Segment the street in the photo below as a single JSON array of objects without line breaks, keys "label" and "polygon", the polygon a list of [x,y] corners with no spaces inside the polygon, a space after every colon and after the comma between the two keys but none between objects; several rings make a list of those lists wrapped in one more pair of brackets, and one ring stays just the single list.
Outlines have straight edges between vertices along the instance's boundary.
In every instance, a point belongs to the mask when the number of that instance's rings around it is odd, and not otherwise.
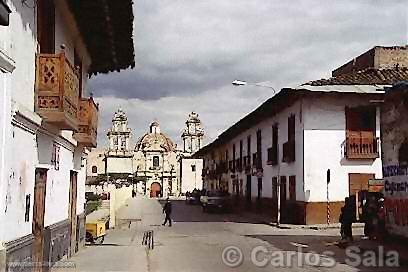
[{"label": "street", "polygon": [[[309,229],[281,229],[247,220],[244,213],[240,214],[203,213],[200,206],[186,205],[184,201],[173,201],[173,227],[161,226],[164,217],[158,200],[144,198],[136,198],[128,201],[125,207],[117,213],[121,225],[109,231],[104,243],[100,245],[88,245],[68,262],[74,262],[77,271],[332,271],[408,271],[405,261],[400,268],[372,267],[372,259],[363,258],[358,268],[351,266],[358,261],[356,257],[346,260],[345,249],[339,247],[336,242],[339,240],[338,229],[315,230]],[[152,249],[142,244],[144,231],[153,230],[154,245]],[[354,229],[355,243],[361,247],[360,241],[361,229]],[[52,270],[61,271],[57,264]],[[381,261],[375,265],[381,266]]]}]

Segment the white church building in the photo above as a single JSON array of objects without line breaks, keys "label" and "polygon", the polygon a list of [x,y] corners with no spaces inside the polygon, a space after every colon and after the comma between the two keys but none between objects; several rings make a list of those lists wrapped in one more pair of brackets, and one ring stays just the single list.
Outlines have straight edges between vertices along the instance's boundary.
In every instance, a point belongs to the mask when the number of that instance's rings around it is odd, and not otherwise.
[{"label": "white church building", "polygon": [[191,191],[195,188],[202,189],[202,160],[190,158],[193,153],[202,147],[204,135],[202,125],[197,113],[192,112],[186,122],[186,128],[182,131],[183,150],[177,149],[177,145],[162,131],[159,123],[155,121],[150,124],[148,131],[139,137],[133,148],[131,144],[132,131],[128,125],[128,119],[125,113],[120,109],[113,115],[112,126],[107,132],[108,146],[105,150],[95,150],[89,153],[87,175],[88,184],[103,184],[108,183],[125,184],[132,184],[137,193],[150,197],[166,197]]}]

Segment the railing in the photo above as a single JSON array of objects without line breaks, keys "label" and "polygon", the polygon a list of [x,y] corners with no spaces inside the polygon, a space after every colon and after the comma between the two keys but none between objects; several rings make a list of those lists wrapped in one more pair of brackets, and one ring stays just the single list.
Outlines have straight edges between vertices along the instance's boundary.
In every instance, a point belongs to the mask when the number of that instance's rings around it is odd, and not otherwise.
[{"label": "railing", "polygon": [[61,129],[78,130],[78,117],[79,95],[80,88],[78,72],[70,63],[63,52],[59,54],[38,54],[37,59],[36,84],[36,101],[35,108],[37,113],[43,118],[45,122],[51,123]]},{"label": "railing", "polygon": [[295,160],[295,142],[294,140],[290,140],[283,144],[283,157],[282,161],[287,163],[294,162]]},{"label": "railing", "polygon": [[379,158],[379,137],[366,137],[350,136],[342,143],[343,155],[348,159],[374,159]]},{"label": "railing", "polygon": [[78,132],[74,134],[74,138],[82,145],[89,147],[96,147],[97,134],[98,114],[98,105],[96,105],[92,98],[84,98],[80,100],[79,107],[79,123]]}]

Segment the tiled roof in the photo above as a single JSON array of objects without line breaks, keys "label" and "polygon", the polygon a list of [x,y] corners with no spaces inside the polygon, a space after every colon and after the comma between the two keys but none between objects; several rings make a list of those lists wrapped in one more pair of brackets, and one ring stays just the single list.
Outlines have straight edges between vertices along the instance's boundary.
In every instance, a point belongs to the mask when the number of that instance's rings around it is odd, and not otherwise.
[{"label": "tiled roof", "polygon": [[304,84],[305,85],[317,86],[334,85],[391,85],[397,82],[404,80],[408,80],[408,68],[404,68],[386,69],[376,69],[370,68],[363,70],[337,76],[327,79],[323,79],[311,81]]}]

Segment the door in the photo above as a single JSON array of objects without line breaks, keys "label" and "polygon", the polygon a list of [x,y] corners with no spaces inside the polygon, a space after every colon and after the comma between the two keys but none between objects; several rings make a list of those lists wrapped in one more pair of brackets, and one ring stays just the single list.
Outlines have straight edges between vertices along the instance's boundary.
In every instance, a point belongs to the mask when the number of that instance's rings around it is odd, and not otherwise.
[{"label": "door", "polygon": [[[33,252],[33,263],[43,263],[44,247],[44,223],[45,207],[46,187],[47,173],[47,169],[37,168],[35,171],[35,177],[34,198],[33,215],[32,232],[34,237]],[[34,271],[42,271],[42,266],[36,266]]]},{"label": "door", "polygon": [[361,217],[360,211],[362,211],[363,205],[362,200],[363,200],[362,196],[366,194],[368,190],[368,183],[369,179],[373,179],[375,178],[375,174],[371,174],[349,173],[349,192],[350,200],[353,205],[355,209],[354,213],[357,220]]},{"label": "door", "polygon": [[286,180],[286,176],[281,176],[280,189],[279,187],[280,195],[280,211],[281,221],[286,222],[287,218],[286,202],[287,198],[287,191]]},{"label": "door", "polygon": [[74,255],[77,251],[78,246],[77,243],[77,218],[76,214],[77,200],[77,172],[71,170],[70,175],[70,180],[69,201],[69,210],[70,232],[71,237],[70,241],[70,245],[69,254],[70,256]]},{"label": "door", "polygon": [[246,182],[246,197],[247,203],[251,203],[251,175],[247,175]]},{"label": "door", "polygon": [[161,191],[161,187],[159,183],[158,182],[154,182],[151,184],[150,197],[157,197],[159,196]]},{"label": "door", "polygon": [[279,207],[278,202],[278,177],[273,177],[272,180],[272,215],[273,221],[277,222],[278,216],[278,212]]}]

